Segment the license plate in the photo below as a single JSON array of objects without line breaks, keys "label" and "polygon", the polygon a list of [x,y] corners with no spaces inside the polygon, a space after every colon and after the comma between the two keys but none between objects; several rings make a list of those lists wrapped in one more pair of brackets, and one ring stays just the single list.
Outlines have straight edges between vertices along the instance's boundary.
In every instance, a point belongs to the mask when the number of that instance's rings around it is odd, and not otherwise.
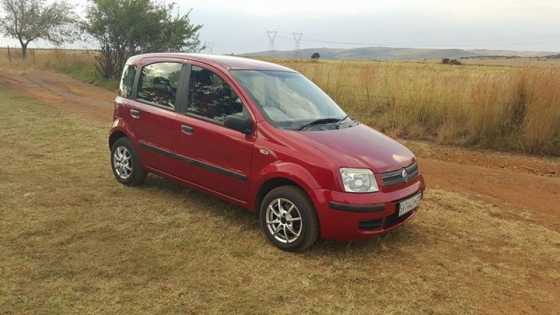
[{"label": "license plate", "polygon": [[399,208],[399,217],[402,216],[418,207],[422,198],[422,195],[423,194],[419,193],[415,195],[404,200],[400,202],[398,206]]}]

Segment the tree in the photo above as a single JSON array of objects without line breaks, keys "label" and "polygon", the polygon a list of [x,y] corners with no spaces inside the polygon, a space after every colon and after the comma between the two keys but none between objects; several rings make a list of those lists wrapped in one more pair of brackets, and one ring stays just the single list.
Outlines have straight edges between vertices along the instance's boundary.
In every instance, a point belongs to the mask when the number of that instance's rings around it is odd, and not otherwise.
[{"label": "tree", "polygon": [[156,4],[149,0],[91,0],[91,5],[88,9],[86,21],[84,26],[86,31],[98,41],[101,53],[97,60],[98,71],[108,80],[119,76],[127,59],[135,54],[162,51],[198,51],[202,49],[198,33],[202,26],[192,24],[190,20],[190,11],[185,14],[173,14],[175,4],[165,5]]},{"label": "tree", "polygon": [[17,39],[20,43],[22,51],[22,58],[25,59],[27,55],[27,49],[30,42],[39,39],[44,39],[56,45],[60,45],[66,40],[71,40],[75,34],[75,30],[72,26],[75,21],[74,13],[71,7],[67,2],[63,1],[46,4],[44,0],[0,0],[1,5],[4,10],[6,15],[0,19],[0,30],[6,35]]},{"label": "tree", "polygon": [[314,52],[311,56],[311,59],[314,60],[319,60],[320,58],[320,54],[318,52]]}]

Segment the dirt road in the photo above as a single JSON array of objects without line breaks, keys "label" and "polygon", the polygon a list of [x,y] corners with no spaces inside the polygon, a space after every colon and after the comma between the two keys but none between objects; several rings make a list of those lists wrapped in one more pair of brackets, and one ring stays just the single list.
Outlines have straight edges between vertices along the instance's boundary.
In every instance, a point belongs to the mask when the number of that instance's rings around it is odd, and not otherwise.
[{"label": "dirt road", "polygon": [[68,76],[56,73],[43,71],[3,70],[0,74],[0,85],[4,85],[10,87],[55,107],[74,113],[80,114],[88,118],[104,122],[111,123],[112,117],[112,101],[115,97],[115,93],[74,79]]},{"label": "dirt road", "polygon": [[[556,231],[560,231],[560,160],[486,151],[469,150],[411,141],[406,142],[417,154],[429,187],[439,188],[449,191],[462,193],[473,198],[479,198],[505,208],[511,207],[525,210],[521,213],[504,212],[503,216],[535,223]],[[106,122],[108,126],[111,122],[113,92],[80,82],[65,75],[41,71],[24,71],[8,70],[0,73],[0,84],[20,91],[52,106],[93,119]]]}]

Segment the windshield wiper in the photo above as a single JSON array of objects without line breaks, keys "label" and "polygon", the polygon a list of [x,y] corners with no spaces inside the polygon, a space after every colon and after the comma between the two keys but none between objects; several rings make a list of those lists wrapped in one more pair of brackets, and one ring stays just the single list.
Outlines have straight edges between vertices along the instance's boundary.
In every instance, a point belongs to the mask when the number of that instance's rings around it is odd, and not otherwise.
[{"label": "windshield wiper", "polygon": [[298,130],[303,130],[315,125],[325,124],[332,123],[340,122],[346,119],[349,116],[346,116],[341,119],[337,118],[323,118],[315,120],[301,126]]}]

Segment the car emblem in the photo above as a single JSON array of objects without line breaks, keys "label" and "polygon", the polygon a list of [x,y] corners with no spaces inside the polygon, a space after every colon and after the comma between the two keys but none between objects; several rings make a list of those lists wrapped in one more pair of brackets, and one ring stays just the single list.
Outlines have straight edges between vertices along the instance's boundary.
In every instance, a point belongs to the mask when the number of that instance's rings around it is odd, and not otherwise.
[{"label": "car emblem", "polygon": [[271,153],[271,151],[267,148],[260,148],[259,151],[262,155],[270,155]]},{"label": "car emblem", "polygon": [[407,180],[407,178],[408,174],[406,170],[407,169],[403,169],[401,175],[403,179],[405,179],[406,182]]}]

